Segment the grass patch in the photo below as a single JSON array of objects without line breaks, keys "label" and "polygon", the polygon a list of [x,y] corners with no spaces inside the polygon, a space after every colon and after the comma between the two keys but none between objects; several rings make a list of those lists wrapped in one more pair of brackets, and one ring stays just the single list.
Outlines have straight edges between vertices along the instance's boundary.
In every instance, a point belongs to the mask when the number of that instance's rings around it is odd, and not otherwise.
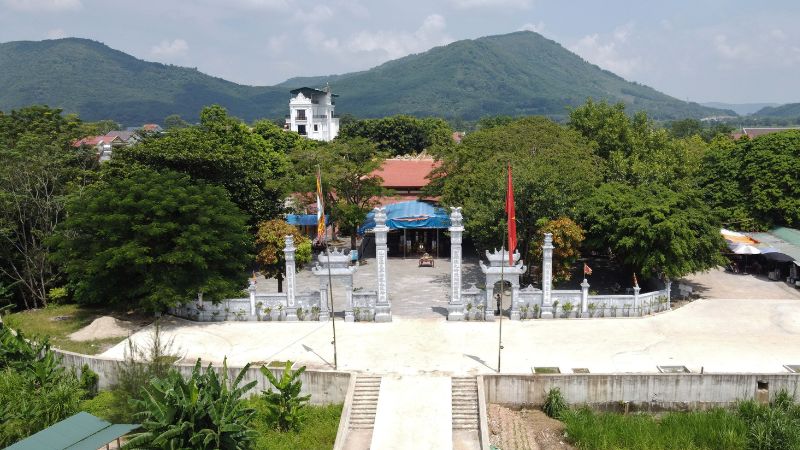
[{"label": "grass patch", "polygon": [[45,308],[18,312],[3,317],[4,322],[11,328],[21,330],[27,336],[49,336],[51,344],[56,348],[79,353],[92,355],[100,353],[125,339],[125,337],[101,339],[83,342],[72,341],[68,335],[88,325],[95,319],[104,315],[116,315],[113,311],[106,309],[91,308],[74,304],[66,304],[64,305],[52,305]]},{"label": "grass patch", "polygon": [[332,448],[335,442],[343,404],[334,405],[318,406],[311,405],[307,407],[305,422],[299,432],[281,432],[268,428],[265,421],[266,405],[261,397],[254,397],[246,401],[249,407],[253,408],[257,411],[252,424],[258,435],[253,448],[258,449],[281,450],[312,450]]},{"label": "grass patch", "polygon": [[563,412],[560,418],[566,425],[565,434],[567,439],[581,449],[604,450],[620,449],[649,450],[663,449],[686,450],[731,450],[747,448],[747,426],[743,420],[729,411],[722,409],[714,409],[710,411],[682,413],[678,412],[668,413],[659,418],[648,414],[637,414],[623,415],[615,413],[599,413],[585,408]]}]

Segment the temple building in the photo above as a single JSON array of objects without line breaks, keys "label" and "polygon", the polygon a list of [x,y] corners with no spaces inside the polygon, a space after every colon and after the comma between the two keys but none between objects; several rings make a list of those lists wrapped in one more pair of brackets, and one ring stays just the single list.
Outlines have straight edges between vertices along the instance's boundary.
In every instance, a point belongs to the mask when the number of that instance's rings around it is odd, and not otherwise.
[{"label": "temple building", "polygon": [[332,141],[339,133],[339,118],[334,115],[335,99],[338,95],[332,93],[327,85],[323,90],[304,87],[289,91],[292,95],[289,104],[290,112],[286,119],[286,128],[308,138],[321,141]]}]

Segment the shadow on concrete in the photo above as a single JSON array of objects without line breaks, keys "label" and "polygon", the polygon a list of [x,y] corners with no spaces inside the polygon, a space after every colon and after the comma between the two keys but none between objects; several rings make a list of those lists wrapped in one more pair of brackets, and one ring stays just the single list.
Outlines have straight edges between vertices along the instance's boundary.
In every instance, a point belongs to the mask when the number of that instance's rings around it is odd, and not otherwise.
[{"label": "shadow on concrete", "polygon": [[432,311],[441,315],[447,318],[448,312],[447,308],[443,307],[431,307],[431,309]]},{"label": "shadow on concrete", "polygon": [[325,363],[325,364],[333,369],[334,365],[328,361],[314,350],[314,349],[302,343],[302,347],[307,351],[312,353]]},{"label": "shadow on concrete", "polygon": [[465,354],[463,355],[467,357],[474,360],[479,363],[493,371],[497,371],[497,368],[489,366],[484,360],[474,355]]}]

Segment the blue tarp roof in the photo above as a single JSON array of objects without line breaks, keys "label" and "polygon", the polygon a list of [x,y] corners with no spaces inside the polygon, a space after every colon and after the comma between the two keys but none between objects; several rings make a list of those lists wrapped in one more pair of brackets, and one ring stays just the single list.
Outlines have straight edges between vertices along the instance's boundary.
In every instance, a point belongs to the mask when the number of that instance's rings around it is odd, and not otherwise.
[{"label": "blue tarp roof", "polygon": [[[420,201],[409,201],[392,204],[385,206],[387,216],[387,220],[386,224],[390,230],[399,229],[425,229],[448,228],[450,225],[450,220],[448,215],[444,208],[433,206],[432,204]],[[375,227],[374,215],[374,211],[368,214],[365,221],[359,228],[358,233],[363,234],[368,230]]]},{"label": "blue tarp roof", "polygon": [[[295,214],[288,214],[285,219],[288,224],[298,226],[317,226],[317,216],[314,214],[297,215]],[[330,224],[330,215],[326,215],[326,224]]]}]

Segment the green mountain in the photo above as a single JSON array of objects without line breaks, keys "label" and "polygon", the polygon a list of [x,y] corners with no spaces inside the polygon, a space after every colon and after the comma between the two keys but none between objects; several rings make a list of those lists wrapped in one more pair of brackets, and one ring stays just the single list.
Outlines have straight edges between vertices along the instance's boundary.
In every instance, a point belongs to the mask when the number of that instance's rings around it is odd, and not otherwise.
[{"label": "green mountain", "polygon": [[790,103],[773,107],[764,107],[753,114],[756,116],[779,118],[800,118],[800,103]]},{"label": "green mountain", "polygon": [[143,61],[94,41],[73,38],[35,42],[23,41],[0,44],[0,111],[40,103],[77,113],[86,120],[113,119],[128,125],[162,121],[168,114],[178,114],[193,122],[203,106],[214,103],[222,104],[234,115],[249,121],[260,117],[281,118],[288,112],[288,90],[301,86],[322,87],[327,81],[339,96],[336,111],[362,117],[378,117],[402,113],[423,116],[461,117],[468,120],[494,114],[517,115],[543,114],[559,119],[565,118],[569,108],[582,104],[588,98],[624,101],[632,111],[645,110],[657,119],[734,115],[733,111],[706,107],[681,101],[646,86],[630,82],[585,61],[556,43],[531,31],[461,41],[388,62],[370,70],[340,75],[294,78],[273,87],[244,86],[206,75],[194,69]]},{"label": "green mountain", "polygon": [[194,69],[143,61],[94,41],[74,38],[34,42],[20,41],[0,44],[0,110],[8,110],[39,103],[61,108],[66,112],[77,112],[83,120],[113,119],[126,125],[133,126],[149,122],[161,123],[167,115],[178,114],[190,121],[196,120],[202,107],[214,103],[224,104],[233,115],[248,119],[263,117],[277,109],[277,105],[288,107],[289,94],[284,88],[244,86],[204,74]]}]

